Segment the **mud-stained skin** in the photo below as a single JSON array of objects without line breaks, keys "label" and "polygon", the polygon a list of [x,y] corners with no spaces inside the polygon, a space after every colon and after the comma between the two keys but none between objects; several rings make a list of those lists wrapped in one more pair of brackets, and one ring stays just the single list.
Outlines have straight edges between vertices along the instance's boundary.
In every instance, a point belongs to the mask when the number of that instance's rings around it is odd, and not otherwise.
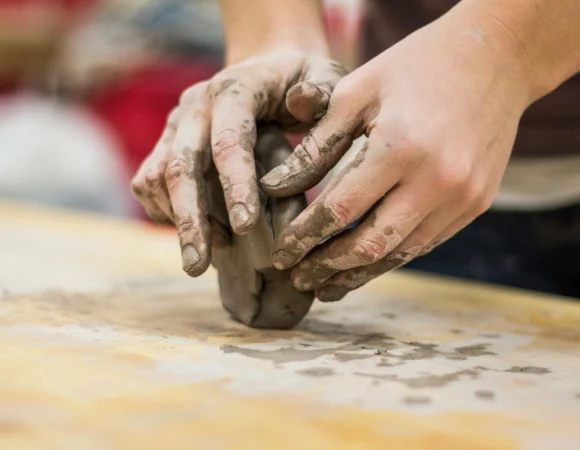
[{"label": "mud-stained skin", "polygon": [[331,277],[325,284],[316,289],[316,295],[319,300],[325,302],[333,302],[338,301],[345,297],[349,292],[362,286],[377,277],[406,264],[416,257],[421,248],[416,247],[403,251],[393,251],[384,258],[375,263],[347,270]]},{"label": "mud-stained skin", "polygon": [[[285,131],[307,132],[326,113],[332,92],[341,78],[347,71],[339,64],[323,57],[315,57],[299,51],[278,51],[230,65],[210,79],[191,86],[181,94],[178,106],[169,114],[163,133],[151,153],[145,160],[132,181],[133,192],[152,219],[157,223],[174,224],[178,227],[184,270],[191,276],[200,276],[209,266],[211,247],[227,247],[229,231],[241,235],[248,233],[258,222],[266,204],[266,210],[292,210],[293,200],[268,200],[260,190],[257,177],[282,164],[292,152],[288,151],[257,173],[254,154],[257,131],[256,123],[274,122]],[[226,205],[227,212],[218,222],[226,227],[226,232],[219,230],[215,233],[208,220],[207,196]],[[215,192],[206,192],[208,184],[217,183],[223,188],[222,196]],[[297,190],[296,195],[300,195],[305,191]]]},{"label": "mud-stained skin", "polygon": [[[228,78],[228,79],[223,80],[219,85],[218,89],[213,93],[213,97],[216,98],[222,95],[227,92],[233,86],[239,85],[239,84],[237,80],[232,78]],[[234,91],[236,89],[231,89],[230,92]],[[244,86],[240,86],[238,87],[242,87]],[[239,90],[238,93],[239,95]]]},{"label": "mud-stained skin", "polygon": [[[297,292],[291,285],[288,271],[278,271],[272,266],[271,257],[275,234],[289,224],[306,206],[306,198],[302,195],[281,199],[270,199],[265,195],[261,195],[260,215],[256,226],[243,236],[229,232],[224,237],[231,237],[231,245],[214,247],[212,253],[212,264],[217,268],[222,303],[225,309],[237,320],[252,327],[267,328],[290,328],[296,325],[307,313],[313,301],[313,292]],[[259,131],[255,152],[257,173],[263,172],[279,163],[291,152],[291,148],[280,131],[272,126],[262,126]],[[217,173],[208,174],[208,182],[210,193],[210,214],[221,223],[228,223],[226,207]]]},{"label": "mud-stained skin", "polygon": [[[326,195],[322,194],[301,216],[290,225],[276,241],[275,245],[274,262],[275,266],[280,269],[287,269],[298,263],[308,252],[325,239],[343,230],[350,225],[342,216],[344,212],[339,207],[330,204]],[[327,172],[330,166],[326,164],[321,165],[316,161],[338,147],[342,153],[342,141],[347,140],[349,147],[352,143],[352,136],[348,136],[343,133],[337,133],[328,138],[325,145],[315,150],[308,150],[304,147],[311,147],[309,143],[315,141],[311,138],[305,138],[304,142],[297,147],[291,158],[282,166],[276,169],[282,172],[294,171],[301,176],[314,168],[324,167],[324,172],[318,182]],[[357,155],[354,161],[350,162],[331,182],[327,189],[331,189],[340,183],[349,171],[357,167],[365,159],[366,145]],[[332,263],[314,262],[313,267],[321,265],[328,269],[321,272],[327,278],[337,271],[332,271]],[[275,170],[261,180],[266,192],[270,192],[265,184],[269,183],[268,179],[274,177],[276,171]],[[299,166],[288,168],[288,164],[293,165],[293,158],[297,158],[303,163]],[[294,286],[304,290],[313,289],[317,283],[310,287],[306,286],[300,287],[300,282]],[[347,252],[342,249],[337,249],[338,258],[342,258]],[[299,181],[292,179],[292,186],[300,185]],[[306,184],[302,187],[306,189],[312,185]],[[296,273],[295,278],[300,278]],[[337,162],[333,160],[332,165]]]},{"label": "mud-stained skin", "polygon": [[328,171],[346,152],[351,146],[356,136],[343,132],[336,132],[322,143],[317,143],[312,137],[306,137],[302,143],[298,145],[292,155],[281,165],[272,170],[260,180],[262,187],[267,194],[274,196],[287,196],[302,192],[314,186],[324,178]]},{"label": "mud-stained skin", "polygon": [[[371,265],[370,256],[366,250],[362,252],[353,248],[353,240],[356,230],[347,230],[327,243],[321,245],[312,252],[299,264],[293,269],[292,278],[294,286],[300,290],[311,290],[320,288],[330,277],[340,272],[358,268],[363,268]],[[409,249],[404,252],[398,252],[390,253],[403,241],[400,235],[392,226],[386,226],[381,236],[377,236],[373,245],[373,249],[376,254],[387,254],[383,259],[390,260],[397,267],[410,261],[419,249]],[[374,219],[372,215],[367,219],[372,224]],[[368,272],[372,273],[374,268],[369,268]]]},{"label": "mud-stained skin", "polygon": [[298,262],[308,249],[312,248],[326,236],[337,229],[336,224],[337,218],[329,208],[320,202],[311,204],[307,211],[309,215],[300,217],[292,223],[293,232],[284,231],[276,240],[274,246],[273,263],[278,269],[283,270],[291,267]]}]

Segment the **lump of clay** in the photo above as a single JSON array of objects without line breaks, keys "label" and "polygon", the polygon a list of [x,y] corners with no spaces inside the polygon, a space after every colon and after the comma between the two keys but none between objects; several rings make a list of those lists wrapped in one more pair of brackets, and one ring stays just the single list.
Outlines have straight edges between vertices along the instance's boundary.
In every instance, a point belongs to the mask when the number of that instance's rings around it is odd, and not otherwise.
[{"label": "lump of clay", "polygon": [[[306,207],[306,197],[302,195],[285,198],[269,198],[261,192],[261,211],[258,223],[251,231],[242,236],[231,233],[223,194],[216,172],[208,176],[210,208],[213,223],[218,222],[223,233],[228,233],[228,245],[212,246],[212,265],[217,269],[218,273],[221,300],[224,307],[235,319],[251,327],[288,329],[298,324],[310,309],[314,296],[313,292],[299,292],[292,287],[289,277],[289,271],[278,271],[272,264],[272,250],[275,237],[286,226]],[[284,161],[293,150],[280,130],[273,126],[260,126],[258,130],[258,138],[255,150],[256,167],[258,178]]]}]

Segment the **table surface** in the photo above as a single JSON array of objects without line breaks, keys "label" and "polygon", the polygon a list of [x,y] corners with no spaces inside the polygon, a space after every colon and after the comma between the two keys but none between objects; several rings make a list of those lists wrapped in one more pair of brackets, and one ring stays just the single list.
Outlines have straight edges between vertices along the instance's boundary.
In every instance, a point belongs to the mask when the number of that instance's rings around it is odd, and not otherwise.
[{"label": "table surface", "polygon": [[0,449],[194,449],[519,449],[580,449],[580,304],[548,296],[402,272],[386,275],[336,304],[316,304],[305,321],[292,331],[252,330],[231,320],[219,304],[215,272],[193,280],[182,273],[175,234],[145,224],[0,202]]}]

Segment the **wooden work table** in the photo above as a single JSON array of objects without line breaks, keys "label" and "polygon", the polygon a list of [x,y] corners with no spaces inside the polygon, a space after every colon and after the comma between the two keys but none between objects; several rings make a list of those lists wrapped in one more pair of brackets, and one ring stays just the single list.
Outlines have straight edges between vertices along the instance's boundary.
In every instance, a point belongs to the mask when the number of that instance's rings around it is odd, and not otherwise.
[{"label": "wooden work table", "polygon": [[214,271],[196,280],[183,274],[175,234],[145,224],[0,203],[0,449],[208,449],[265,450],[350,449],[580,449],[580,303],[521,291],[501,289],[402,272],[389,274],[335,304],[317,304],[300,326],[292,331],[253,330],[232,321],[220,306]]}]

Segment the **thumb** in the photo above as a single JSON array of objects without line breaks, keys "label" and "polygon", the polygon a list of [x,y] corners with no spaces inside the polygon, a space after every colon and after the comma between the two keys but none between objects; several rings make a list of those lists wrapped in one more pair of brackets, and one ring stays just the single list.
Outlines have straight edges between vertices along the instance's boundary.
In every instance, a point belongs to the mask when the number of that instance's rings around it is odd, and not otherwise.
[{"label": "thumb", "polygon": [[320,57],[309,57],[306,61],[299,82],[290,89],[286,96],[286,108],[294,118],[300,122],[307,124],[312,124],[324,115],[328,107],[329,100],[333,90],[336,85],[348,72],[341,64],[326,58]]}]

